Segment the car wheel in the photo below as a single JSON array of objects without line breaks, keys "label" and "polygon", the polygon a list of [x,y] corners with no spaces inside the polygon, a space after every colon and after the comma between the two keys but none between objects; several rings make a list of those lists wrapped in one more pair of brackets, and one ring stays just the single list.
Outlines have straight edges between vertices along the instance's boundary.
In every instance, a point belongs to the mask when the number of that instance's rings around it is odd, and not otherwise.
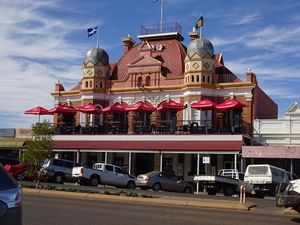
[{"label": "car wheel", "polygon": [[155,183],[152,188],[154,191],[158,191],[161,190],[161,185],[159,183]]},{"label": "car wheel", "polygon": [[223,192],[225,196],[232,196],[234,192],[233,188],[231,186],[227,186],[227,188],[226,186]]},{"label": "car wheel", "polygon": [[131,181],[129,183],[128,181],[127,188],[130,189],[135,189],[135,183]]},{"label": "car wheel", "polygon": [[96,186],[100,183],[100,179],[96,176],[92,176],[90,179],[90,185],[92,186]]},{"label": "car wheel", "polygon": [[208,188],[207,191],[208,195],[216,195],[216,190],[212,188]]},{"label": "car wheel", "polygon": [[61,174],[55,174],[53,178],[53,181],[56,183],[60,183],[60,184],[64,182],[64,176]]},{"label": "car wheel", "polygon": [[185,187],[184,189],[184,193],[192,193],[192,191],[190,187]]},{"label": "car wheel", "polygon": [[16,174],[16,180],[21,181],[25,180],[24,179],[24,175],[21,171],[21,173]]}]

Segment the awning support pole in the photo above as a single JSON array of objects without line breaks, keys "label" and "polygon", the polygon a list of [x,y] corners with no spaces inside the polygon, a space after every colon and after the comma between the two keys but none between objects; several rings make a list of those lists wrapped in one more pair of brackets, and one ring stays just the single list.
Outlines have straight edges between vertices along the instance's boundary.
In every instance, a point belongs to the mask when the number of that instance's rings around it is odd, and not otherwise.
[{"label": "awning support pole", "polygon": [[160,172],[162,172],[162,167],[163,159],[163,155],[160,151]]},{"label": "awning support pole", "polygon": [[131,152],[129,152],[129,156],[127,157],[129,157],[128,164],[128,173],[131,174]]},{"label": "awning support pole", "polygon": [[76,162],[79,163],[80,161],[80,151],[81,150],[77,149],[76,156]]},{"label": "awning support pole", "polygon": [[293,159],[290,159],[290,172],[293,173]]},{"label": "awning support pole", "polygon": [[109,153],[105,152],[105,164],[107,164],[107,154]]},{"label": "awning support pole", "polygon": [[[199,175],[200,171],[200,154],[197,154],[197,175]],[[196,187],[196,194],[199,194],[199,182],[197,182]]]},{"label": "awning support pole", "polygon": [[237,167],[237,154],[234,154],[234,168],[236,171]]}]

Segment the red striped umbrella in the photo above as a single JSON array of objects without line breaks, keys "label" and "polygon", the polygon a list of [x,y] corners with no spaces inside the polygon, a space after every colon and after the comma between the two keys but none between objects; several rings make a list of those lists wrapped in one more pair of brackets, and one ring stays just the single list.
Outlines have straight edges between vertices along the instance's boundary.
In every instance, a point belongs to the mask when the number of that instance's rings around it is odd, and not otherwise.
[{"label": "red striped umbrella", "polygon": [[103,112],[126,112],[126,110],[128,107],[128,105],[122,104],[119,102],[115,102],[117,103],[113,103],[113,104],[102,109]]},{"label": "red striped umbrella", "polygon": [[49,110],[48,110],[50,114],[55,114],[53,113],[62,114],[75,114],[77,112],[75,108],[69,106],[64,104],[65,105],[59,105]]},{"label": "red striped umbrella", "polygon": [[182,110],[186,108],[186,106],[180,103],[176,102],[172,100],[167,100],[169,101],[166,101],[159,106],[158,105],[157,110],[173,112],[176,112]]},{"label": "red striped umbrella", "polygon": [[222,103],[217,105],[216,108],[218,110],[222,111],[226,111],[230,109],[240,109],[244,107],[246,107],[246,105],[242,103],[235,99],[229,99]]},{"label": "red striped umbrella", "polygon": [[204,99],[199,101],[198,101],[191,104],[191,108],[192,108],[200,110],[211,110],[215,109],[216,105],[215,103],[208,99]]},{"label": "red striped umbrella", "polygon": [[90,103],[91,104],[84,105],[77,107],[76,106],[76,110],[83,113],[98,114],[102,113],[102,112],[101,108]]},{"label": "red striped umbrella", "polygon": [[40,115],[45,115],[49,114],[49,111],[46,109],[42,107],[39,106],[34,108],[24,111],[26,112],[23,113],[27,114],[38,115],[38,120],[40,123]]},{"label": "red striped umbrella", "polygon": [[136,103],[127,107],[126,111],[144,112],[152,112],[156,111],[156,108],[149,103],[143,102],[144,101],[140,101]]}]

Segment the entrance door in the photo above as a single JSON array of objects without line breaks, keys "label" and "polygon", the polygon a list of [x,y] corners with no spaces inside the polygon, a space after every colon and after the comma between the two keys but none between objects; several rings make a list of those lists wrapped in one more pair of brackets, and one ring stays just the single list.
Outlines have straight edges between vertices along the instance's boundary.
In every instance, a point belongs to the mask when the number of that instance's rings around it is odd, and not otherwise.
[{"label": "entrance door", "polygon": [[148,153],[136,153],[135,168],[135,174],[136,176],[140,174],[144,174],[146,173],[154,170],[154,154]]}]

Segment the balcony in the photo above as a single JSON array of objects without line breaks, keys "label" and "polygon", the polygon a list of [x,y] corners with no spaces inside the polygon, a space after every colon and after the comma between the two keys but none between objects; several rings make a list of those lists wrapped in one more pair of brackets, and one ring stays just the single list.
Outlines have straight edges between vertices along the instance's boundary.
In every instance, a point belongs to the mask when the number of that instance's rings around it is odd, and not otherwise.
[{"label": "balcony", "polygon": [[187,120],[175,121],[161,120],[154,124],[149,122],[139,121],[135,121],[133,129],[133,133],[128,131],[128,125],[118,121],[112,121],[99,124],[81,124],[75,125],[73,124],[61,123],[55,126],[55,134],[58,135],[112,135],[130,135],[134,134],[151,135],[175,135],[190,134],[194,135],[197,134],[201,135],[210,134],[241,134],[250,135],[251,133],[250,125],[245,123],[241,124],[237,124],[233,126],[224,126],[221,128],[216,126],[212,124],[212,121],[204,120]]}]

